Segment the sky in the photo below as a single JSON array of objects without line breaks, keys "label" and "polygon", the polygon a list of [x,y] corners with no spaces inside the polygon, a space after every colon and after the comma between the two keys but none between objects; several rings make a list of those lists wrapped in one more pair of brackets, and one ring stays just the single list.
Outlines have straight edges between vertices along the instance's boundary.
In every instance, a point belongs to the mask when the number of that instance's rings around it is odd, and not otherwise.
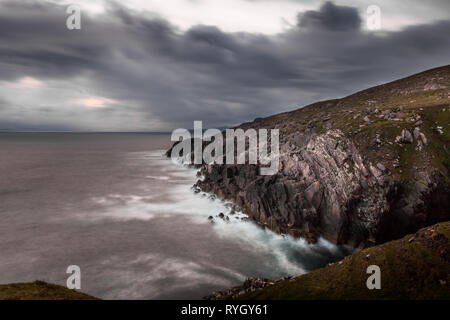
[{"label": "sky", "polygon": [[[419,1],[387,0],[371,1],[255,0],[130,0],[126,1],[0,0],[0,130],[49,131],[170,131],[176,128],[192,128],[194,119],[203,121],[205,127],[226,127],[270,115],[299,108],[315,101],[341,97],[372,86],[390,81],[435,67],[450,64],[450,0]],[[65,11],[71,3],[81,7],[81,29],[68,30],[66,21],[70,15]],[[366,9],[374,5],[380,9],[380,29],[373,29],[368,24],[373,17]]]}]

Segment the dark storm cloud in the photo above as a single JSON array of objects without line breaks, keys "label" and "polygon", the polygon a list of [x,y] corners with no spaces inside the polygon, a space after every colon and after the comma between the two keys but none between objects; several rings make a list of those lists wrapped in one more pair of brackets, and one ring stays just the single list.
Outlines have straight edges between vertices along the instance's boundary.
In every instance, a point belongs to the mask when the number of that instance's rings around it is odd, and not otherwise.
[{"label": "dark storm cloud", "polygon": [[[198,25],[183,33],[164,19],[128,10],[115,3],[111,4],[106,14],[93,16],[82,13],[82,30],[69,31],[65,27],[65,7],[56,5],[7,2],[0,3],[0,80],[13,81],[25,76],[31,76],[44,81],[57,79],[67,84],[74,79],[84,79],[95,94],[127,103],[96,111],[97,121],[108,122],[108,116],[136,118],[163,124],[168,129],[175,127],[192,127],[192,120],[202,120],[210,127],[236,124],[247,120],[296,108],[319,99],[339,97],[370,86],[448,63],[450,21],[442,21],[432,24],[410,27],[397,32],[372,33],[360,30],[362,21],[356,9],[327,2],[316,11],[307,11],[299,16],[299,25],[281,34],[271,36],[259,34],[222,32],[218,27]],[[78,112],[71,122],[73,126],[83,127],[85,114]],[[42,113],[31,114],[33,124],[39,121]],[[129,125],[132,131],[134,123],[130,120]],[[5,106],[0,111],[0,116],[4,114]],[[111,130],[117,129],[111,123]]]},{"label": "dark storm cloud", "polygon": [[344,6],[337,6],[331,2],[327,2],[317,11],[306,11],[305,13],[299,14],[299,27],[305,27],[324,28],[331,31],[343,31],[359,29],[361,25],[362,21],[356,8]]}]

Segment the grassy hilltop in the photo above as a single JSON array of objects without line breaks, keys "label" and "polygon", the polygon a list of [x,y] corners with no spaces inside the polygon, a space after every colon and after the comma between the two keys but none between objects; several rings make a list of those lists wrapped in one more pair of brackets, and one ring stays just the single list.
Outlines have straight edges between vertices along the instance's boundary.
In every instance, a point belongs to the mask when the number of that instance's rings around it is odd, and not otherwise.
[{"label": "grassy hilltop", "polygon": [[[288,280],[281,281],[258,290],[238,296],[237,299],[267,299],[271,300],[276,299],[370,299],[450,299],[450,221],[421,229],[416,233],[394,241],[362,250],[334,264],[299,277]],[[381,270],[381,290],[369,290],[366,286],[366,280],[370,275],[366,274],[366,270],[369,265],[378,265]]]},{"label": "grassy hilltop", "polygon": [[37,281],[30,283],[20,283],[0,285],[0,300],[99,300],[96,298],[88,295],[62,286],[51,284],[41,281]]}]

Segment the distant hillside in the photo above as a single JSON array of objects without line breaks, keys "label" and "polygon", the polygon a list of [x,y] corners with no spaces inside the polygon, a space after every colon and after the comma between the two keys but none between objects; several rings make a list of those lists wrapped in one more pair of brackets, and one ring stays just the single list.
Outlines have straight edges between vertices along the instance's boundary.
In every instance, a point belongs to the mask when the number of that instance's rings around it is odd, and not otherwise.
[{"label": "distant hillside", "polygon": [[[450,222],[445,222],[421,230],[416,233],[394,241],[362,250],[338,262],[326,267],[301,276],[276,282],[268,280],[258,279],[247,280],[244,285],[222,292],[211,295],[208,299],[253,299],[262,300],[267,299],[294,300],[336,299],[450,299]],[[370,275],[365,273],[368,265],[378,265],[381,270],[381,289],[369,290],[366,285],[366,280]]]},{"label": "distant hillside", "polygon": [[88,295],[62,286],[50,284],[42,281],[36,281],[32,283],[20,283],[0,285],[0,300],[99,300],[96,298]]}]

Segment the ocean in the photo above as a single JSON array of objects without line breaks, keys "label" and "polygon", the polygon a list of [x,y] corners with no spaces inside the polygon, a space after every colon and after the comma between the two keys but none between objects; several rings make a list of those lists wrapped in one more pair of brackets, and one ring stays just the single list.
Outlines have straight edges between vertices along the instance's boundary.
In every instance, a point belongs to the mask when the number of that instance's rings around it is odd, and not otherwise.
[{"label": "ocean", "polygon": [[[349,252],[322,239],[316,244],[307,244],[304,240],[276,234],[261,228],[251,221],[244,221],[242,213],[230,214],[230,222],[217,217],[221,212],[229,214],[230,210],[227,204],[204,193],[195,194],[191,188],[197,179],[196,170],[172,163],[163,153],[171,146],[170,134],[140,133],[0,133],[0,283],[29,282],[39,280],[64,285],[69,276],[66,272],[69,265],[78,265],[81,270],[81,291],[105,299],[200,299],[211,292],[240,284],[247,277],[263,277],[273,279],[309,272],[344,257]],[[209,215],[216,217],[214,224],[208,220]]]}]

